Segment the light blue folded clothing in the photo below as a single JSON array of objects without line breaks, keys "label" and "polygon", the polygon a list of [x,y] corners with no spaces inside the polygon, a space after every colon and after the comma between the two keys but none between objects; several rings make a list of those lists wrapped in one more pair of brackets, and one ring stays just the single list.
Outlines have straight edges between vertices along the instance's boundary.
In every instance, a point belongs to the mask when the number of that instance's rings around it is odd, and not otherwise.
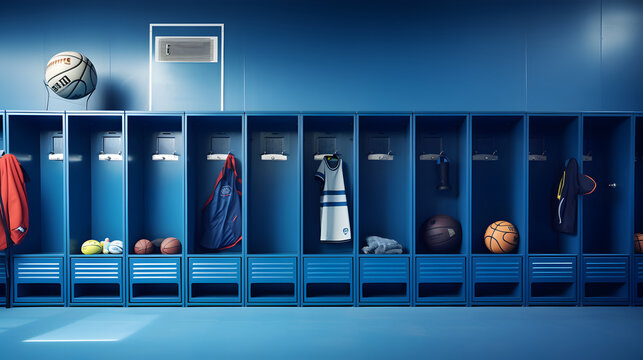
[{"label": "light blue folded clothing", "polygon": [[402,254],[403,250],[402,246],[396,241],[391,239],[384,238],[377,236],[368,236],[366,239],[368,245],[362,248],[363,253],[368,254]]}]

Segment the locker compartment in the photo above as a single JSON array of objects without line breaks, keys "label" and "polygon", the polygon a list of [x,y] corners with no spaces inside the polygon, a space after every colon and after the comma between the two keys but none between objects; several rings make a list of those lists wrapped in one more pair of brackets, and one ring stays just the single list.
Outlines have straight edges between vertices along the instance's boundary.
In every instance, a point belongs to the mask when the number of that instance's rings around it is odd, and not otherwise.
[{"label": "locker compartment", "polygon": [[643,256],[634,256],[635,268],[635,289],[634,287],[635,304],[639,305],[643,304]]},{"label": "locker compartment", "polygon": [[247,254],[297,255],[299,251],[300,233],[300,182],[298,126],[299,117],[295,115],[247,115],[247,133],[248,139],[247,168],[248,178],[257,180],[247,182],[246,212],[247,216]]},{"label": "locker compartment", "polygon": [[[469,163],[467,125],[467,115],[415,115],[415,198],[416,220],[415,228],[416,240],[415,254],[430,254],[431,250],[425,245],[421,231],[422,224],[431,217],[438,215],[448,215],[459,221],[463,232],[461,244],[451,253],[466,254],[468,247],[469,230],[468,226],[469,218],[467,207],[468,203]],[[448,163],[447,181],[442,185],[438,163],[438,159],[440,155],[446,156]]]},{"label": "locker compartment", "polygon": [[526,199],[525,162],[527,158],[525,151],[525,123],[523,115],[472,115],[472,146],[473,156],[472,160],[471,239],[472,254],[491,254],[485,245],[484,236],[487,227],[494,222],[503,220],[511,223],[516,227],[519,234],[518,246],[510,253],[517,254],[524,254],[526,243],[525,221],[526,215]]},{"label": "locker compartment", "polygon": [[128,248],[129,254],[134,254],[135,243],[142,238],[152,240],[159,238],[175,237],[181,241],[183,251],[185,251],[184,226],[184,162],[182,126],[183,114],[127,113],[127,192]]},{"label": "locker compartment", "polygon": [[268,303],[292,305],[297,303],[297,259],[293,257],[248,257],[248,303]]},{"label": "locker compartment", "polygon": [[[200,254],[204,253],[219,254],[240,254],[242,250],[242,242],[231,248],[218,251],[205,248],[200,245],[202,226],[202,209],[212,193],[216,183],[217,178],[223,167],[228,154],[233,154],[235,158],[236,170],[241,179],[245,180],[242,172],[244,147],[242,130],[243,118],[241,114],[220,114],[214,115],[186,114],[187,180],[187,248],[188,254]],[[241,182],[237,190],[241,191]]]},{"label": "locker compartment", "polygon": [[63,261],[62,257],[23,257],[19,255],[13,257],[13,301],[17,304],[42,304],[61,305],[64,303],[63,292],[64,276]]},{"label": "locker compartment", "polygon": [[585,158],[583,165],[583,172],[593,178],[597,182],[597,187],[594,193],[583,197],[583,254],[630,254],[632,247],[632,220],[631,202],[633,198],[630,190],[632,186],[633,157],[631,145],[632,125],[631,116],[618,116],[584,115],[584,125],[583,153]]},{"label": "locker compartment", "polygon": [[211,258],[191,257],[189,260],[189,303],[239,303],[241,300],[241,258]]},{"label": "locker compartment", "polygon": [[522,257],[516,256],[487,256],[481,257],[476,255],[472,259],[473,304],[489,304],[493,305],[510,304],[516,304],[518,305],[522,303]]},{"label": "locker compartment", "polygon": [[0,252],[0,306],[5,305],[6,303],[7,289],[7,285],[6,281],[7,277],[6,268],[6,256],[3,251],[1,254]]},{"label": "locker compartment", "polygon": [[[529,120],[529,249],[529,254],[578,254],[580,250],[580,232],[578,228],[575,234],[565,234],[554,231],[552,224],[554,216],[551,204],[553,197],[557,190],[563,168],[567,160],[573,157],[581,164],[582,156],[579,151],[579,129],[580,123],[579,116],[573,115],[530,115]],[[581,220],[577,217],[577,223]]]},{"label": "locker compartment", "polygon": [[83,257],[80,256],[71,258],[71,304],[87,303],[104,304],[118,304],[123,302],[123,295],[122,290],[123,282],[122,261],[122,257],[110,256],[106,258],[90,257]]},{"label": "locker compartment", "polygon": [[7,134],[8,140],[7,147],[8,153],[13,153],[24,168],[30,179],[26,184],[29,208],[29,230],[22,243],[11,251],[15,254],[33,254],[62,255],[65,251],[65,228],[64,169],[65,141],[63,133],[63,127],[64,117],[63,113],[49,112],[47,113],[7,113],[7,119],[8,129]]},{"label": "locker compartment", "polygon": [[528,264],[528,274],[529,288],[528,299],[530,303],[575,303],[577,299],[577,274],[576,257],[530,257]]},{"label": "locker compartment", "polygon": [[129,258],[129,300],[131,304],[158,303],[180,303],[182,298],[181,291],[181,263],[179,258],[173,257],[159,257],[137,256]]},{"label": "locker compartment", "polygon": [[625,256],[587,256],[583,258],[583,304],[607,305],[624,304],[629,303],[629,258]]},{"label": "locker compartment", "polygon": [[412,162],[410,156],[411,132],[410,115],[359,115],[358,119],[359,183],[359,208],[358,227],[360,254],[362,248],[367,245],[366,238],[370,236],[377,236],[394,240],[402,246],[404,255],[411,252],[411,170]]},{"label": "locker compartment", "polygon": [[81,254],[81,245],[87,240],[91,239],[102,241],[106,238],[124,241],[124,185],[123,138],[122,133],[123,113],[103,113],[99,114],[79,113],[67,113],[68,142],[68,181],[67,188],[69,212],[69,254]]},{"label": "locker compartment", "polygon": [[349,303],[353,301],[352,283],[353,281],[353,265],[352,258],[330,258],[306,257],[304,260],[304,303],[311,303],[320,302],[327,303]]},{"label": "locker compartment", "polygon": [[360,271],[359,275],[360,293],[360,302],[365,304],[372,303],[380,303],[403,304],[408,303],[410,298],[410,286],[409,288],[410,274],[409,259],[404,257],[383,257],[363,257],[359,259]]},{"label": "locker compartment", "polygon": [[466,274],[466,260],[464,256],[452,257],[430,257],[417,257],[415,262],[416,272],[415,278],[416,284],[416,303],[441,304],[464,304],[466,301],[466,292],[465,288]]},{"label": "locker compartment", "polygon": [[320,220],[320,205],[322,190],[322,185],[315,175],[323,159],[323,155],[336,154],[342,161],[343,178],[348,209],[349,225],[348,230],[354,238],[353,199],[353,183],[355,171],[354,164],[354,143],[353,138],[354,115],[303,115],[303,122],[303,221],[303,254],[353,254],[354,239],[336,243],[320,242],[320,236],[321,227]]}]

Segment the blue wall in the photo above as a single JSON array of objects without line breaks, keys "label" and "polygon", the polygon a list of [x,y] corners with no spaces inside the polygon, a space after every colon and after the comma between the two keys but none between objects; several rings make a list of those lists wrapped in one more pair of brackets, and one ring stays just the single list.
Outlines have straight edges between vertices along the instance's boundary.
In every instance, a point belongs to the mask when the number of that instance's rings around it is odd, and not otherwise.
[{"label": "blue wall", "polygon": [[148,24],[166,22],[225,23],[225,110],[328,110],[338,111],[503,110],[510,111],[643,110],[643,2],[635,0],[481,1],[470,0],[432,1],[300,1],[164,0],[148,1],[114,0],[109,2],[21,0],[0,3],[0,77],[4,80],[0,92],[0,108],[19,109],[44,109],[45,92],[42,80],[46,62],[56,52],[74,49],[88,56],[98,68],[99,88],[90,102],[90,109],[146,110],[148,103]]}]

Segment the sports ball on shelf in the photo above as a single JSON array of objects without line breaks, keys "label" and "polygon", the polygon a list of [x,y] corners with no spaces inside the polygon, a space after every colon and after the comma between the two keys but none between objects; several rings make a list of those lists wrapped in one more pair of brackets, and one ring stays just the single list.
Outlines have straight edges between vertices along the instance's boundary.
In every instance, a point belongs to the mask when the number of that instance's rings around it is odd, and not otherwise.
[{"label": "sports ball on shelf", "polygon": [[47,64],[45,75],[47,85],[56,94],[64,98],[73,100],[82,98],[90,94],[95,90],[97,83],[97,76],[95,68],[89,59],[80,53],[71,51],[67,51],[56,54],[52,57]]},{"label": "sports ball on shelf", "polygon": [[513,252],[518,244],[519,238],[519,233],[515,226],[509,222],[505,221],[497,221],[488,226],[484,236],[485,246],[493,253],[500,254]]},{"label": "sports ball on shelf", "polygon": [[115,240],[110,242],[108,250],[110,254],[122,254],[123,250],[123,244],[121,240]]},{"label": "sports ball on shelf", "polygon": [[420,230],[420,236],[428,251],[432,253],[450,253],[457,252],[461,244],[462,238],[462,229],[460,223],[452,217],[447,215],[437,215],[430,218],[423,223]]},{"label": "sports ball on shelf", "polygon": [[91,239],[84,242],[81,247],[81,251],[82,253],[87,255],[98,254],[102,252],[102,248],[100,242],[96,240]]},{"label": "sports ball on shelf", "polygon": [[164,254],[177,254],[181,253],[181,243],[177,238],[173,237],[167,237],[162,243],[160,247],[161,253]]},{"label": "sports ball on shelf", "polygon": [[641,254],[639,253],[643,253],[643,234],[641,233],[636,233],[634,237],[635,239],[635,252]]},{"label": "sports ball on shelf", "polygon": [[135,244],[134,248],[134,252],[137,254],[149,254],[153,253],[154,248],[151,242],[147,239],[139,239]]}]

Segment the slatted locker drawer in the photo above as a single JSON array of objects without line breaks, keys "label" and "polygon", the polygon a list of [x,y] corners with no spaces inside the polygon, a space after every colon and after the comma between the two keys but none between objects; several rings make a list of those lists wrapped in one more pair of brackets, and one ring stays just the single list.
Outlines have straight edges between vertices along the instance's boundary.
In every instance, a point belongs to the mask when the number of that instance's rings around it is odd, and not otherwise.
[{"label": "slatted locker drawer", "polygon": [[241,302],[240,290],[241,282],[241,258],[189,258],[189,302]]},{"label": "slatted locker drawer", "polygon": [[296,291],[297,275],[297,265],[296,258],[285,257],[281,258],[274,257],[253,257],[248,259],[248,281],[249,291],[248,302],[275,302],[292,303],[297,301]]},{"label": "slatted locker drawer", "polygon": [[529,291],[528,298],[531,303],[565,303],[576,302],[577,298],[577,262],[576,257],[529,257],[528,268]]},{"label": "slatted locker drawer", "polygon": [[122,259],[114,257],[106,258],[97,258],[89,257],[85,258],[75,257],[71,259],[71,265],[72,277],[71,281],[72,293],[72,303],[82,303],[86,302],[93,303],[108,302],[106,303],[122,302],[122,285],[123,281],[122,266]]},{"label": "slatted locker drawer", "polygon": [[180,285],[181,281],[180,258],[169,257],[155,257],[149,258],[137,257],[129,259],[130,299],[131,302],[178,302],[181,300],[181,294]]},{"label": "slatted locker drawer", "polygon": [[353,263],[351,258],[334,258],[306,257],[304,260],[304,302],[349,302],[353,301],[352,289],[353,267]]},{"label": "slatted locker drawer", "polygon": [[583,260],[583,302],[587,304],[605,305],[620,304],[625,304],[629,303],[629,258],[626,256],[585,256]]},{"label": "slatted locker drawer", "polygon": [[634,256],[635,266],[635,282],[636,280],[634,291],[635,301],[637,305],[643,304],[643,256]]},{"label": "slatted locker drawer", "polygon": [[405,257],[389,257],[384,255],[380,258],[360,258],[360,302],[384,302],[403,303],[409,301],[409,271],[410,273],[409,259]]},{"label": "slatted locker drawer", "polygon": [[428,302],[443,303],[447,302],[462,303],[466,300],[465,295],[466,261],[464,257],[418,257],[416,260],[416,301],[421,302]]},{"label": "slatted locker drawer", "polygon": [[14,301],[17,303],[48,303],[63,304],[63,288],[64,274],[62,257],[14,257],[13,264],[13,277]]},{"label": "slatted locker drawer", "polygon": [[483,257],[472,257],[473,302],[478,302],[495,303],[500,304],[509,302],[514,303],[522,302],[522,257],[516,256],[485,256]]},{"label": "slatted locker drawer", "polygon": [[6,275],[7,277],[6,270],[6,259],[4,255],[0,255],[0,304],[4,305],[5,303],[6,305]]}]

